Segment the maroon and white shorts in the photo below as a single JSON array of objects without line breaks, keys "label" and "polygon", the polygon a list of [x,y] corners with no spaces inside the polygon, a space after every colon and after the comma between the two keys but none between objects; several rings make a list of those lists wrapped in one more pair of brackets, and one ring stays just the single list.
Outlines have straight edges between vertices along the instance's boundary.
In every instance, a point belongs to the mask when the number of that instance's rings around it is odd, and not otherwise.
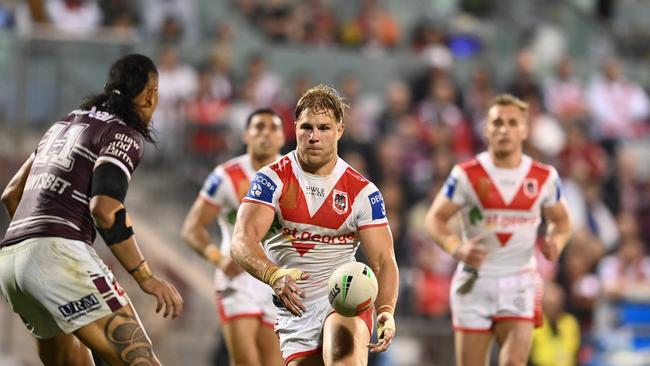
[{"label": "maroon and white shorts", "polygon": [[50,339],[60,331],[67,334],[108,315],[130,303],[129,299],[114,277],[111,271],[98,256],[93,248],[84,242],[55,237],[45,237],[27,239],[17,244],[0,249],[0,291],[13,310],[20,316],[28,329],[37,339]]}]

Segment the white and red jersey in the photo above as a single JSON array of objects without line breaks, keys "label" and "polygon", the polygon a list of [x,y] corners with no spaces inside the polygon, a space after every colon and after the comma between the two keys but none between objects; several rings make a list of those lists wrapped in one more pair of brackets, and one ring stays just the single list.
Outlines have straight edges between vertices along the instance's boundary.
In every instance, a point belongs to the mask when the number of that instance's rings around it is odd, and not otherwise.
[{"label": "white and red jersey", "polygon": [[234,158],[216,167],[206,179],[204,184],[199,194],[201,198],[210,204],[219,208],[218,221],[221,231],[222,238],[220,249],[223,253],[229,253],[230,249],[230,244],[233,232],[237,211],[242,200],[248,191],[252,177],[254,176],[256,171],[253,167],[249,155],[245,154]]},{"label": "white and red jersey", "polygon": [[542,220],[542,208],[554,206],[562,200],[561,185],[557,172],[553,167],[534,161],[524,154],[518,167],[511,169],[496,167],[488,153],[483,152],[471,160],[455,166],[442,189],[442,193],[461,208],[464,236],[469,239],[481,233],[489,233],[481,242],[486,245],[488,254],[484,263],[480,269],[480,275],[499,276],[514,274],[522,271],[536,269],[536,262],[533,253],[539,226]]},{"label": "white and red jersey", "polygon": [[244,202],[248,202],[267,205],[275,211],[276,219],[263,243],[264,248],[269,258],[279,266],[300,269],[310,274],[309,280],[299,282],[300,287],[306,291],[308,300],[327,296],[327,281],[331,273],[340,265],[352,261],[360,243],[358,232],[368,228],[388,225],[383,199],[377,187],[339,158],[331,174],[324,176],[313,175],[302,171],[294,150],[275,163],[261,169],[253,180]]}]

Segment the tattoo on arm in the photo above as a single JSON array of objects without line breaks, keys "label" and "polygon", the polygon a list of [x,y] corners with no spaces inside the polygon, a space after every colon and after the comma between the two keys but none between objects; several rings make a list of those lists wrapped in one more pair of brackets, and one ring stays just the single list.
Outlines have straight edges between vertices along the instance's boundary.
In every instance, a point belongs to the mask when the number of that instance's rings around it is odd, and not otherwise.
[{"label": "tattoo on arm", "polygon": [[112,315],[105,327],[105,335],[107,339],[119,354],[120,359],[129,365],[156,365],[157,363],[154,356],[151,343],[139,323],[134,317],[122,312],[117,312]]}]

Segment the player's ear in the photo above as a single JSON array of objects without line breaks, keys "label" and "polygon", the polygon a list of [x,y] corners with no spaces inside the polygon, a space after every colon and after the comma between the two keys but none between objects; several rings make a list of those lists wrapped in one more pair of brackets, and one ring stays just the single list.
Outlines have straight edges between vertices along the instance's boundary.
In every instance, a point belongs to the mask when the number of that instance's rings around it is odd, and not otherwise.
[{"label": "player's ear", "polygon": [[343,136],[345,128],[345,126],[344,122],[341,122],[337,124],[337,130],[338,134],[337,141]]}]

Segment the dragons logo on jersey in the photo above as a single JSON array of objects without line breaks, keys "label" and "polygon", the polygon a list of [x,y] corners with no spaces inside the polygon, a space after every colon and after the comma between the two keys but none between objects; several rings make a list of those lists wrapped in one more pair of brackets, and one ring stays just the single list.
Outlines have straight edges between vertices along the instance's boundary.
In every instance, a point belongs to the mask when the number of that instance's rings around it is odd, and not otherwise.
[{"label": "dragons logo on jersey", "polygon": [[348,196],[346,192],[339,191],[334,189],[333,194],[333,207],[336,212],[341,215],[346,213],[348,209]]},{"label": "dragons logo on jersey", "polygon": [[524,187],[524,194],[529,198],[533,198],[537,196],[538,192],[538,183],[536,179],[532,178],[526,178],[523,183]]}]

